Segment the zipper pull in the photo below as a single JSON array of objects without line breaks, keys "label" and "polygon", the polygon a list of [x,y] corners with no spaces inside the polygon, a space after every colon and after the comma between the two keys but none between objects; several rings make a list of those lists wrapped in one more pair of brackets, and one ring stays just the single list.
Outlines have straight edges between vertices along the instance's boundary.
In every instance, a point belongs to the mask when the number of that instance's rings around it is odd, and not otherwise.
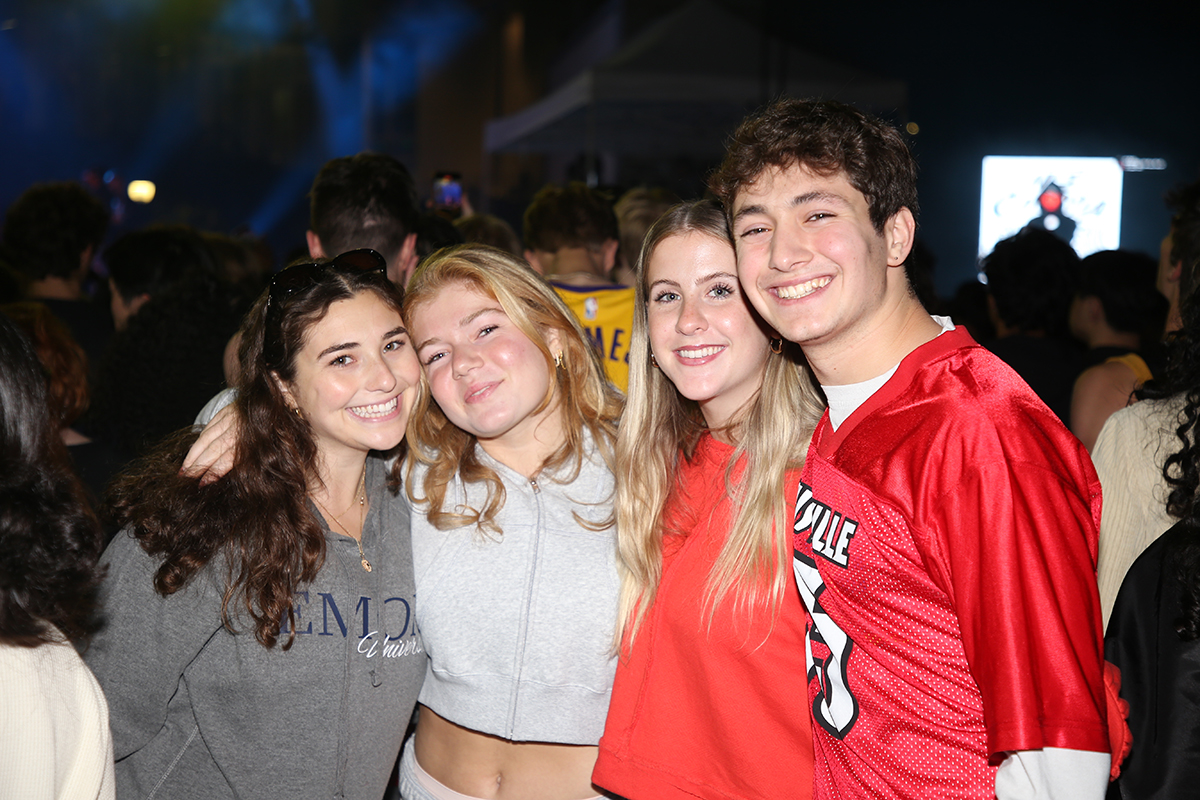
[{"label": "zipper pull", "polygon": [[530,478],[529,482],[535,494],[540,492],[540,488],[536,479],[537,478]]}]

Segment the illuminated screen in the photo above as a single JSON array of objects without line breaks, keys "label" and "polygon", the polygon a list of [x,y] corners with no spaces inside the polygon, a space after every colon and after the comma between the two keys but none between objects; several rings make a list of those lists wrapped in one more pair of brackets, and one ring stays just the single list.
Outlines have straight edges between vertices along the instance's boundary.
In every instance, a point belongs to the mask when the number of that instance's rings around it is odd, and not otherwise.
[{"label": "illuminated screen", "polygon": [[980,219],[979,257],[989,254],[997,242],[1014,234],[1028,224],[1049,230],[1070,243],[1081,258],[1101,250],[1119,248],[1123,171],[1117,158],[989,156],[983,159]]}]

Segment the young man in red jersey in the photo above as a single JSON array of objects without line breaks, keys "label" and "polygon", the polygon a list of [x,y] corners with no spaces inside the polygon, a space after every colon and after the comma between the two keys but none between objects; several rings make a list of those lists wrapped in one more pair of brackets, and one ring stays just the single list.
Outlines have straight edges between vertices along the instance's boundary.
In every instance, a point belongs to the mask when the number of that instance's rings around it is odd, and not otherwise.
[{"label": "young man in red jersey", "polygon": [[796,577],[810,615],[807,640],[808,691],[814,722],[817,798],[872,796],[906,798],[1103,798],[1110,773],[1095,565],[1101,489],[1085,450],[1015,373],[944,318],[930,317],[911,289],[905,268],[916,228],[915,162],[896,129],[840,103],[781,100],[741,124],[710,186],[725,205],[737,253],[739,277],[754,306],[780,334],[800,344],[830,403],[814,436],[797,499],[794,542]]}]

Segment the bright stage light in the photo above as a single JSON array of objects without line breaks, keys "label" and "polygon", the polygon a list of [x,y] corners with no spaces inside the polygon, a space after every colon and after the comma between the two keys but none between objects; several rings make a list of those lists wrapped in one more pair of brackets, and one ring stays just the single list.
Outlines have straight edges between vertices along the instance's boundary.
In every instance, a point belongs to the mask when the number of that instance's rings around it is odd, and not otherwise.
[{"label": "bright stage light", "polygon": [[131,201],[139,203],[149,203],[154,199],[156,192],[156,187],[153,182],[145,180],[136,180],[130,182],[128,186],[128,196]]}]

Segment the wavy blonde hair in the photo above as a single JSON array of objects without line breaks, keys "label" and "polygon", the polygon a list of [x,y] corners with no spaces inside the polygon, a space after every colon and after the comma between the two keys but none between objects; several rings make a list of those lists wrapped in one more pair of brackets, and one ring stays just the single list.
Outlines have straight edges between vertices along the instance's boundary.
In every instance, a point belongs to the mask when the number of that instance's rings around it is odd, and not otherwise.
[{"label": "wavy blonde hair", "polygon": [[[724,213],[716,201],[707,200],[675,205],[649,229],[637,264],[636,303],[629,360],[629,395],[616,443],[617,483],[616,511],[621,575],[617,644],[629,647],[655,598],[662,575],[663,510],[673,487],[680,458],[690,459],[706,426],[698,404],[681,396],[667,377],[651,363],[647,318],[647,267],[656,247],[669,237],[695,232],[711,236],[731,246]],[[726,471],[727,494],[737,510],[732,529],[708,577],[704,600],[710,623],[717,608],[732,591],[739,611],[749,614],[764,606],[777,614],[788,581],[791,549],[785,492],[786,471],[802,467],[808,442],[825,406],[818,388],[796,347],[785,341],[782,353],[769,355],[760,389],[726,430],[739,443]],[[735,485],[733,478],[734,466],[744,460],[745,468]]]},{"label": "wavy blonde hair", "polygon": [[[615,466],[614,441],[622,407],[621,395],[606,378],[600,359],[575,317],[551,287],[522,260],[492,246],[469,244],[439,250],[419,267],[405,291],[404,319],[411,320],[415,311],[447,286],[466,285],[497,301],[510,320],[540,351],[550,372],[556,376],[543,400],[531,414],[538,414],[555,402],[561,405],[565,442],[544,461],[540,469],[554,471],[557,479],[567,484],[577,476],[585,455],[585,430],[590,433],[606,465],[611,469]],[[449,422],[423,379],[406,433],[409,453],[404,484],[412,502],[429,503],[428,520],[441,531],[473,524],[483,534],[503,535],[494,519],[505,503],[505,489],[496,471],[480,462],[476,449],[477,438]],[[446,487],[458,473],[466,483],[486,483],[487,497],[482,509],[445,509]],[[555,358],[544,338],[547,331],[557,330],[563,365],[556,369]],[[413,472],[418,463],[429,466],[418,497]]]}]

